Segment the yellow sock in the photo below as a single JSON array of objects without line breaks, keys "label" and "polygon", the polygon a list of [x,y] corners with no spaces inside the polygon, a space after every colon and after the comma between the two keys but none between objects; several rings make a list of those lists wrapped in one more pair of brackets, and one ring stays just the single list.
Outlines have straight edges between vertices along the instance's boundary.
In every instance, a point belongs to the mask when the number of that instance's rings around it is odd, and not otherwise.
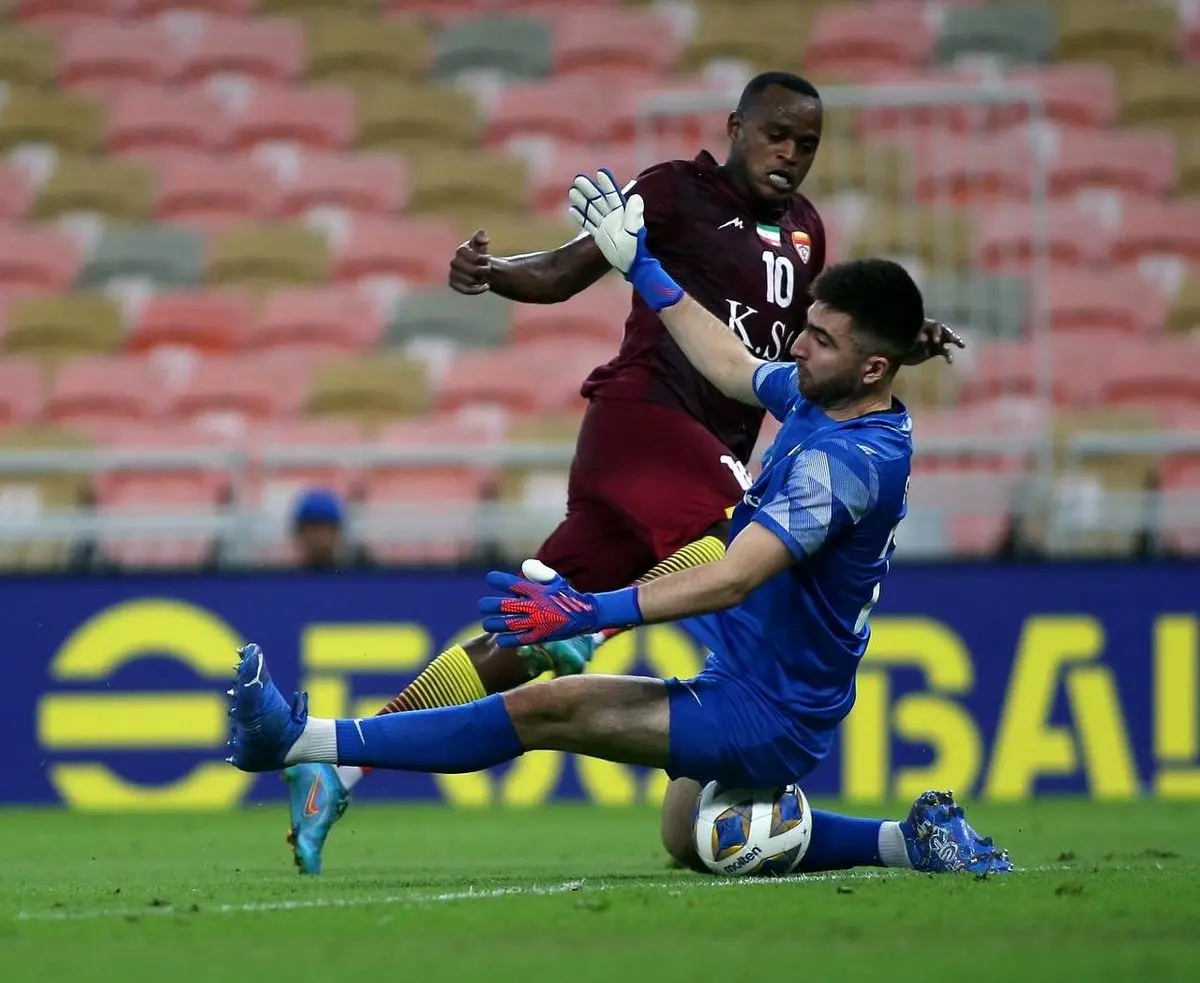
[{"label": "yellow sock", "polygon": [[454,645],[441,653],[397,696],[381,709],[380,713],[388,713],[406,710],[427,709],[462,705],[482,698],[487,695],[483,684],[473,662],[462,645]]},{"label": "yellow sock", "polygon": [[[719,537],[709,535],[684,546],[661,561],[633,583],[640,585],[662,576],[708,563],[719,561],[725,554],[725,544]],[[610,628],[602,631],[605,640],[614,637],[627,629],[621,628]]]}]

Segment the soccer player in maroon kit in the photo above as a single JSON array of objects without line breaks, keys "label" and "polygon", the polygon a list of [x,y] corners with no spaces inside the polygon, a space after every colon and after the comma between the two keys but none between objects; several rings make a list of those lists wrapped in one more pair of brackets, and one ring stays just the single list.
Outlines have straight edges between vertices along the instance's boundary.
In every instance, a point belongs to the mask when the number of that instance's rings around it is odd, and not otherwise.
[{"label": "soccer player in maroon kit", "polygon": [[[569,475],[567,514],[536,555],[581,591],[606,591],[722,557],[729,512],[750,482],[747,468],[765,412],[725,397],[691,366],[656,315],[634,294],[620,351],[582,384],[588,402]],[[813,205],[797,191],[813,164],[822,132],[822,105],[816,88],[799,76],[771,71],[749,81],[727,123],[730,146],[724,165],[703,150],[692,160],[673,160],[648,168],[632,184],[644,200],[649,248],[680,287],[726,324],[756,357],[788,361],[791,344],[804,328],[809,285],[825,264],[825,229]],[[489,634],[443,651],[382,713],[465,703],[524,683],[550,668],[560,673],[581,671],[599,639],[578,639],[530,649],[500,649]],[[520,303],[560,303],[598,281],[611,267],[588,234],[552,250],[513,257],[491,257],[483,229],[458,249],[450,265],[450,287],[466,295],[491,291]],[[320,872],[321,851],[329,829],[346,808],[349,790],[363,774],[358,769],[302,764],[285,772],[291,791],[291,841],[297,866],[305,873]],[[942,326],[930,323],[913,361],[948,353],[947,345],[962,343]]]}]

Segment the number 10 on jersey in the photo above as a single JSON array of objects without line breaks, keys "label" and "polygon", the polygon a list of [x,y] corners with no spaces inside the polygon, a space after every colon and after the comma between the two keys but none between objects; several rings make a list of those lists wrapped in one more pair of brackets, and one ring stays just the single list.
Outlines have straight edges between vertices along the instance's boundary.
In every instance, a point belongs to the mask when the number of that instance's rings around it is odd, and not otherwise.
[{"label": "number 10 on jersey", "polygon": [[766,290],[767,302],[785,309],[790,307],[793,298],[795,275],[794,268],[788,257],[780,255],[769,249],[763,251],[762,258],[766,271]]}]

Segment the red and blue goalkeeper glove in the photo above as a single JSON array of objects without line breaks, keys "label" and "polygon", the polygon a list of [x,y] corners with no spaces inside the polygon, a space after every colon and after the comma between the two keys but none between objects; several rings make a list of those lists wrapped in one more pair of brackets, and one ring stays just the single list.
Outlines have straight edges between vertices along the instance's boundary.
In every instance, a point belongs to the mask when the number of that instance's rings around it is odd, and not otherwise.
[{"label": "red and blue goalkeeper glove", "polygon": [[496,634],[498,644],[503,647],[515,647],[576,637],[612,627],[627,627],[642,623],[635,587],[604,593],[581,593],[572,588],[565,579],[539,561],[528,560],[522,566],[523,578],[495,570],[487,575],[489,587],[504,592],[503,596],[484,597],[479,602],[479,612],[485,616],[482,623],[484,630]]}]

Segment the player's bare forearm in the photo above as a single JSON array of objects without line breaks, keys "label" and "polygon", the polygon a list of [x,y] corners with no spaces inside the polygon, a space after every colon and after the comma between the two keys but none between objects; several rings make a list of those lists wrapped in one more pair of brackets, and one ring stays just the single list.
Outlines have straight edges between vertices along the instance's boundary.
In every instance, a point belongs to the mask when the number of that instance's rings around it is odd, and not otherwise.
[{"label": "player's bare forearm", "polygon": [[686,293],[678,302],[661,310],[659,317],[694,368],[726,396],[754,406],[760,405],[753,388],[754,372],[762,362],[750,354],[730,329]]},{"label": "player's bare forearm", "polygon": [[775,535],[756,523],[751,523],[734,539],[721,560],[660,577],[639,586],[637,599],[643,623],[659,623],[730,608],[742,602],[754,589],[792,564],[793,560],[787,548]]},{"label": "player's bare forearm", "polygon": [[552,304],[564,301],[595,283],[611,268],[590,236],[584,236],[551,250],[513,256],[491,258],[488,280],[491,291],[514,301],[526,303]]}]

